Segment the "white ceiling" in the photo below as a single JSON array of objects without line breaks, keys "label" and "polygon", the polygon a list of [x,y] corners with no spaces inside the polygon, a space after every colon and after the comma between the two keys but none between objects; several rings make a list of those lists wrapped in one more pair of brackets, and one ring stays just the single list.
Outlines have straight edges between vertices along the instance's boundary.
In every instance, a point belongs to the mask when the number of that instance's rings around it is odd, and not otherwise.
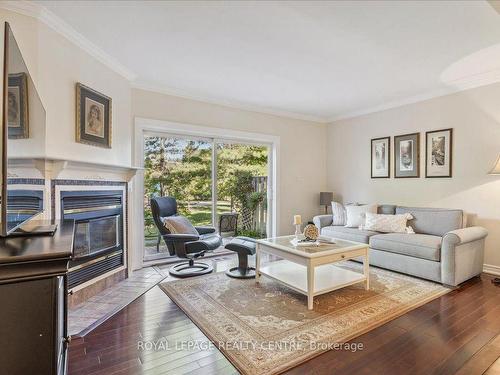
[{"label": "white ceiling", "polygon": [[150,2],[38,1],[47,9],[74,29],[80,36],[95,45],[97,51],[134,76],[134,85],[193,98],[324,121],[367,112],[500,80],[500,52],[500,15],[485,1],[403,1],[329,2],[325,1],[221,2]]}]

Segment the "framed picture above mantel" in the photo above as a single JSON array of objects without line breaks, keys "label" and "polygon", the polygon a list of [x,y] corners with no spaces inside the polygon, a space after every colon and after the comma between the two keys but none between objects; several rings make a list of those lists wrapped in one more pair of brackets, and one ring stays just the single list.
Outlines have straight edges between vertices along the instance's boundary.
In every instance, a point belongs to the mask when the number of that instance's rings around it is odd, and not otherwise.
[{"label": "framed picture above mantel", "polygon": [[390,178],[390,137],[384,137],[380,138],[376,138],[371,140],[371,178]]},{"label": "framed picture above mantel", "polygon": [[111,98],[92,89],[80,83],[76,83],[76,142],[107,148],[111,148],[111,143],[112,137],[111,133],[112,127],[111,119],[112,107],[112,100]]},{"label": "framed picture above mantel", "polygon": [[412,133],[409,134],[394,136],[394,168],[395,172],[394,174],[395,178],[420,178],[420,133]]},{"label": "framed picture above mantel", "polygon": [[426,159],[425,174],[426,178],[447,178],[452,177],[453,130],[452,127],[448,129],[444,129],[431,131],[426,132]]}]

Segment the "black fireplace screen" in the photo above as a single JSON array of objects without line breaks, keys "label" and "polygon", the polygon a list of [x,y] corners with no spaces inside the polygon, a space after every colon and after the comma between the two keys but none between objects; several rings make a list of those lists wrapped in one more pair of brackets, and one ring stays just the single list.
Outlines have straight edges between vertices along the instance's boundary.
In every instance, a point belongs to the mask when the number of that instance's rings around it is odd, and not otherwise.
[{"label": "black fireplace screen", "polygon": [[120,248],[119,223],[121,216],[119,215],[103,217],[101,218],[81,221],[77,221],[76,225],[74,243],[74,258],[77,259],[91,255],[95,255],[106,250]]},{"label": "black fireplace screen", "polygon": [[124,265],[124,235],[123,192],[119,190],[101,190],[97,191],[61,191],[61,211],[63,219],[75,219],[75,231],[73,249],[73,254],[68,275],[68,287],[72,288]]}]

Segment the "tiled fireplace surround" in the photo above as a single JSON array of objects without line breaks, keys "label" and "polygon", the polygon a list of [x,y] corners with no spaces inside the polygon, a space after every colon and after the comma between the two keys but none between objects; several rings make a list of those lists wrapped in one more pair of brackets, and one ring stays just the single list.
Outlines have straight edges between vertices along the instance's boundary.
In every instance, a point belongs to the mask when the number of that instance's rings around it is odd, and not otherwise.
[{"label": "tiled fireplace surround", "polygon": [[64,192],[74,192],[83,193],[88,192],[111,191],[122,194],[123,210],[122,214],[123,236],[122,244],[123,246],[123,265],[120,266],[82,283],[74,287],[70,287],[70,294],[68,298],[68,302],[70,308],[92,297],[104,289],[109,287],[127,277],[127,227],[128,220],[127,209],[128,205],[127,182],[100,180],[84,180],[62,179],[55,179],[51,181],[51,211],[53,219],[61,219],[61,200]]},{"label": "tiled fireplace surround", "polygon": [[24,186],[29,186],[35,190],[44,190],[44,210],[43,219],[61,219],[61,192],[70,191],[95,191],[110,190],[122,192],[123,212],[123,265],[104,274],[78,285],[71,289],[68,298],[69,309],[89,299],[105,289],[128,277],[128,232],[129,183],[137,170],[129,167],[90,163],[78,161],[47,159],[21,159],[16,161],[16,167],[10,171],[9,178]]}]

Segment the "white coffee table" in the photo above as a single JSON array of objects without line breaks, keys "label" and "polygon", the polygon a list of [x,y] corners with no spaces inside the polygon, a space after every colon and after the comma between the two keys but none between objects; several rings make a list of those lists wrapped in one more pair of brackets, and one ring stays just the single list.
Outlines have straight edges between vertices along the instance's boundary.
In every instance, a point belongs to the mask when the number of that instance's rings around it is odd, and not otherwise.
[{"label": "white coffee table", "polygon": [[[368,245],[351,241],[336,239],[334,244],[322,244],[318,246],[294,246],[289,242],[296,236],[285,236],[256,240],[256,282],[259,282],[260,276],[265,276],[275,280],[308,297],[308,310],[313,309],[313,297],[322,294],[354,284],[364,282],[367,291],[369,287],[369,262]],[[333,265],[338,262],[359,257],[363,258],[363,273],[353,271]],[[271,262],[262,267],[260,263],[262,252],[282,258],[282,260]]]}]

